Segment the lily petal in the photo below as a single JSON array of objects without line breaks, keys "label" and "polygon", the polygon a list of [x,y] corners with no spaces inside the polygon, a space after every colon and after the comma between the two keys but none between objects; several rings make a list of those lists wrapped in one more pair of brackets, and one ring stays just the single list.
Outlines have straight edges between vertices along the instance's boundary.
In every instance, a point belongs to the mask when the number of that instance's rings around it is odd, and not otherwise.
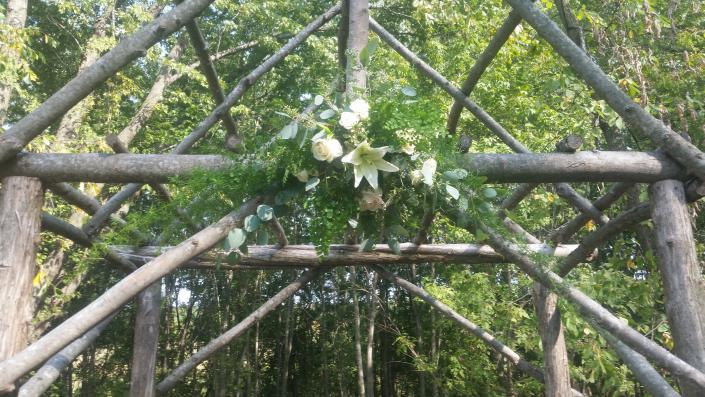
[{"label": "lily petal", "polygon": [[377,189],[378,187],[378,172],[376,167],[372,164],[364,164],[359,167],[372,188]]},{"label": "lily petal", "polygon": [[385,160],[379,159],[381,160],[376,160],[374,163],[375,167],[380,170],[390,172],[395,172],[399,171],[399,168],[393,164]]}]

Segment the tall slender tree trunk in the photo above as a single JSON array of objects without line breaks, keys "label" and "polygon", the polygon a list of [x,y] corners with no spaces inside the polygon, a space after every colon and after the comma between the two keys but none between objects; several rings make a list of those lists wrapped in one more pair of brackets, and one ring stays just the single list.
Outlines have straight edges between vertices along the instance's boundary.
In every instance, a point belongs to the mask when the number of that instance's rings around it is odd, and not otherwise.
[{"label": "tall slender tree trunk", "polygon": [[351,268],[353,306],[354,316],[354,339],[355,357],[357,372],[358,393],[360,397],[366,396],[363,361],[362,357],[361,338],[361,325],[359,303],[357,288],[357,274],[356,269],[353,265]]},{"label": "tall slender tree trunk", "polygon": [[139,294],[137,298],[137,310],[135,322],[135,328],[130,391],[130,397],[155,397],[155,374],[159,332],[161,293],[161,280],[153,284]]},{"label": "tall slender tree trunk", "polygon": [[283,340],[282,364],[280,370],[280,397],[286,397],[288,393],[289,366],[293,340],[294,316],[293,310],[294,302],[292,297],[287,304],[287,310],[285,324],[285,330]]},{"label": "tall slender tree trunk", "polygon": [[571,395],[571,391],[567,352],[560,312],[557,308],[557,295],[552,293],[540,284],[534,283],[534,291],[535,307],[542,344],[544,361],[545,393],[546,397],[558,397]]},{"label": "tall slender tree trunk", "polygon": [[[30,325],[33,315],[32,283],[36,270],[35,254],[40,235],[40,220],[43,197],[41,182],[37,179],[24,177],[8,177],[3,179],[0,191],[0,303],[0,354],[0,362],[25,348],[28,340]],[[0,390],[0,394],[9,390]]]},{"label": "tall slender tree trunk", "polygon": [[346,62],[346,95],[350,101],[362,97],[366,97],[367,77],[366,71],[360,60],[360,52],[368,45],[369,27],[369,7],[368,0],[348,0],[349,8],[348,19],[349,23],[348,28]]},{"label": "tall slender tree trunk", "polygon": [[[27,0],[8,0],[7,5],[5,19],[5,23],[18,33],[25,26],[27,15]],[[13,89],[11,84],[4,84],[0,83],[0,130],[4,124],[7,116]],[[7,49],[8,53],[3,54],[8,63],[20,63],[20,53],[12,48],[21,48],[23,45],[7,45],[3,47]],[[19,41],[20,34],[14,34],[9,37],[13,37]]]},{"label": "tall slender tree trunk", "polygon": [[[424,354],[423,333],[423,328],[418,305],[414,301],[414,297],[409,294],[409,302],[414,318],[415,325],[416,347],[417,352],[421,355]],[[418,371],[419,377],[419,397],[426,397],[426,371]],[[411,279],[413,283],[420,285],[419,279],[417,281],[416,265],[411,264]]]},{"label": "tall slender tree trunk", "polygon": [[368,297],[367,324],[367,336],[365,370],[365,388],[367,397],[374,397],[375,393],[375,382],[374,355],[375,331],[375,325],[378,302],[378,298],[376,292],[379,277],[376,272],[372,272],[371,279],[369,271],[368,274],[368,278],[370,281]]},{"label": "tall slender tree trunk", "polygon": [[[674,341],[675,354],[701,371],[705,371],[705,313],[704,284],[696,252],[691,220],[682,182],[675,180],[665,180],[653,184],[650,189],[651,201],[651,211],[656,237],[656,248],[666,301],[666,311]],[[702,390],[695,384],[683,378],[677,379],[684,397],[702,396]]]}]

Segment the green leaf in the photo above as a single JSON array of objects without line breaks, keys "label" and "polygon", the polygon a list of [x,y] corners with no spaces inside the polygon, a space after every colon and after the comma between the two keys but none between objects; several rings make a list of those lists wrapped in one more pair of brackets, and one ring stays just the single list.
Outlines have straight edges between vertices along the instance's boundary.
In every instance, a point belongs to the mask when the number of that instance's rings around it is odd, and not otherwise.
[{"label": "green leaf", "polygon": [[491,188],[487,188],[483,190],[483,194],[486,198],[491,199],[496,197],[497,195],[497,193],[495,189]]},{"label": "green leaf", "polygon": [[469,206],[469,203],[467,198],[465,197],[460,197],[458,203],[459,210],[464,212],[468,210]]},{"label": "green leaf", "polygon": [[271,206],[265,205],[264,204],[258,206],[256,211],[257,215],[261,221],[266,222],[272,219],[273,217],[273,209]]},{"label": "green leaf", "polygon": [[244,229],[249,233],[251,233],[257,230],[261,222],[260,221],[259,217],[256,215],[249,215],[245,218],[244,223]]},{"label": "green leaf", "polygon": [[225,244],[225,251],[229,251],[237,249],[244,243],[246,239],[246,235],[245,231],[239,228],[236,228],[229,232],[226,239]]},{"label": "green leaf", "polygon": [[405,95],[411,97],[413,97],[417,95],[417,92],[415,88],[408,86],[401,88],[401,92]]},{"label": "green leaf", "polygon": [[259,230],[258,234],[257,235],[257,245],[267,245],[269,240],[269,233],[265,230]]},{"label": "green leaf", "polygon": [[241,255],[237,252],[234,251],[229,253],[226,257],[226,263],[230,265],[234,265],[238,263],[241,259]]},{"label": "green leaf", "polygon": [[368,252],[372,250],[372,248],[373,250],[375,245],[372,239],[366,239],[361,242],[359,249],[359,252]]},{"label": "green leaf", "polygon": [[295,138],[297,134],[298,129],[298,125],[297,121],[292,123],[288,124],[279,132],[277,136],[282,139],[287,140]]},{"label": "green leaf", "polygon": [[448,184],[446,184],[446,191],[453,199],[457,200],[459,197],[459,190],[454,187]]},{"label": "green leaf", "polygon": [[458,169],[449,170],[444,172],[443,175],[444,178],[450,181],[458,181],[463,179],[468,176],[469,173],[466,170],[458,168]]},{"label": "green leaf", "polygon": [[358,221],[354,219],[350,219],[349,218],[348,223],[353,229],[357,228],[358,224]]},{"label": "green leaf", "polygon": [[401,255],[401,253],[400,244],[396,238],[390,238],[388,242],[388,245],[391,250],[397,255]]},{"label": "green leaf", "polygon": [[337,114],[335,110],[329,109],[327,109],[320,113],[319,117],[323,120],[325,120],[329,119],[333,117]]},{"label": "green leaf", "polygon": [[317,177],[311,177],[306,183],[306,185],[305,190],[308,191],[315,188],[320,182],[320,179]]}]

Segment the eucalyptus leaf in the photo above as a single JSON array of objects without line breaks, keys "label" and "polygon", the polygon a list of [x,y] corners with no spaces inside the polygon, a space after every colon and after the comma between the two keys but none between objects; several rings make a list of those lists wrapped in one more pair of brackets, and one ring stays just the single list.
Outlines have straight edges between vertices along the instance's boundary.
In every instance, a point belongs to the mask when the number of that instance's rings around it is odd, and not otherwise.
[{"label": "eucalyptus leaf", "polygon": [[244,225],[244,230],[248,232],[249,233],[255,232],[258,228],[261,222],[258,216],[256,215],[248,215],[245,219],[243,223]]},{"label": "eucalyptus leaf", "polygon": [[448,184],[446,184],[446,191],[453,199],[457,200],[459,197],[459,190],[454,187]]},{"label": "eucalyptus leaf", "polygon": [[288,124],[284,127],[282,129],[278,134],[277,136],[282,139],[287,140],[295,138],[298,130],[298,125],[297,121],[292,123]]},{"label": "eucalyptus leaf", "polygon": [[486,198],[491,199],[496,197],[497,195],[497,193],[495,189],[491,188],[485,188],[487,189],[483,189],[483,194]]},{"label": "eucalyptus leaf", "polygon": [[320,179],[317,177],[311,177],[306,183],[305,190],[308,191],[315,188],[320,182]]},{"label": "eucalyptus leaf", "polygon": [[408,86],[406,86],[402,88],[401,91],[404,95],[411,97],[413,97],[417,95],[417,92],[415,88]]},{"label": "eucalyptus leaf", "polygon": [[464,197],[460,197],[458,201],[458,206],[461,212],[462,210],[463,212],[468,210],[469,206],[468,198]]},{"label": "eucalyptus leaf", "polygon": [[245,231],[239,228],[235,228],[227,234],[226,243],[227,248],[224,248],[229,251],[237,249],[245,242],[247,235]]},{"label": "eucalyptus leaf", "polygon": [[397,255],[401,255],[401,251],[400,244],[396,238],[390,238],[388,241],[388,245],[391,250]]},{"label": "eucalyptus leaf", "polygon": [[317,106],[319,106],[323,104],[324,100],[323,96],[319,95],[316,95],[314,99],[314,104]]},{"label": "eucalyptus leaf", "polygon": [[469,173],[466,170],[458,168],[458,169],[449,170],[444,172],[443,175],[444,178],[450,181],[458,181],[463,179],[467,177]]},{"label": "eucalyptus leaf", "polygon": [[357,228],[358,224],[358,221],[354,219],[350,219],[349,218],[348,223],[353,229]]},{"label": "eucalyptus leaf", "polygon": [[319,117],[323,120],[327,120],[333,117],[337,114],[335,110],[329,109],[327,109],[320,113]]},{"label": "eucalyptus leaf", "polygon": [[375,244],[373,240],[371,239],[366,239],[361,242],[359,249],[359,252],[369,252],[374,249]]},{"label": "eucalyptus leaf", "polygon": [[392,235],[401,236],[409,236],[410,233],[402,226],[398,224],[390,225],[387,229],[387,233]]},{"label": "eucalyptus leaf", "polygon": [[268,205],[262,204],[257,207],[257,212],[256,210],[257,215],[261,221],[266,222],[272,219],[274,212],[272,207]]}]

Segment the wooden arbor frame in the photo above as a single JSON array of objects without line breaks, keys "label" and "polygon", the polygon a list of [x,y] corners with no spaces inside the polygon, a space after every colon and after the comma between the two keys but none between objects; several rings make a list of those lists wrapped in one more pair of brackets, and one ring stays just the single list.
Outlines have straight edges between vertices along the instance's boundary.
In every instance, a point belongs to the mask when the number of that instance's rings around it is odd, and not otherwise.
[{"label": "wooden arbor frame", "polygon": [[[455,247],[423,244],[434,214],[427,214],[415,241],[399,255],[387,252],[358,253],[344,248],[323,264],[314,264],[307,255],[311,247],[289,247],[281,226],[275,223],[280,245],[258,255],[255,247],[239,268],[274,268],[294,263],[311,268],[258,309],[186,361],[155,387],[152,369],[133,376],[133,387],[140,387],[143,395],[167,391],[192,368],[247,329],[327,268],[334,265],[367,263],[382,277],[420,297],[514,363],[523,372],[546,383],[548,395],[580,395],[560,372],[561,349],[565,349],[555,299],[556,294],[571,303],[605,338],[634,373],[636,378],[654,395],[678,395],[651,365],[650,361],[676,375],[684,396],[705,394],[705,321],[699,307],[703,300],[700,275],[686,203],[700,198],[705,177],[705,154],[646,112],[623,93],[587,55],[529,0],[507,0],[514,9],[471,71],[463,88],[459,90],[370,17],[369,28],[456,100],[448,127],[453,130],[458,107],[466,108],[518,155],[470,154],[459,157],[458,165],[497,182],[524,182],[500,206],[506,227],[535,245],[540,241],[505,216],[540,182],[555,183],[557,192],[579,210],[581,214],[552,233],[550,253],[564,257],[556,269],[542,269],[526,255],[525,247],[517,247],[488,226],[484,226],[492,248],[471,246]],[[119,44],[0,136],[0,177],[4,177],[0,205],[0,233],[25,237],[11,241],[33,241],[38,234],[38,225],[69,238],[81,245],[93,245],[107,219],[146,183],[151,183],[168,198],[168,190],[157,184],[198,167],[220,170],[231,163],[218,156],[190,156],[184,154],[221,119],[228,130],[228,145],[237,150],[239,138],[229,110],[253,84],[318,29],[340,12],[343,6],[335,5],[309,24],[278,51],[242,79],[226,97],[222,91],[195,19],[212,1],[187,0]],[[169,155],[132,155],[127,152],[127,142],[111,138],[111,146],[118,154],[21,154],[22,148],[102,83],[165,36],[186,26],[217,106]],[[520,20],[528,22],[619,115],[661,147],[658,153],[619,152],[534,154],[467,96]],[[149,287],[182,265],[206,266],[197,258],[220,241],[260,204],[273,199],[265,193],[244,203],[241,207],[172,248],[136,251],[129,247],[109,247],[105,258],[127,272],[125,278],[83,309],[26,348],[21,334],[12,347],[0,349],[0,394],[17,388],[16,382],[34,368],[44,364],[19,390],[20,395],[38,395],[56,379],[60,370],[97,337],[116,311],[136,295],[149,306],[160,294]],[[544,352],[545,371],[535,368],[502,343],[413,284],[390,273],[379,265],[387,263],[412,263],[416,261],[485,262],[507,261],[514,263],[536,282]],[[676,345],[675,355],[626,325],[595,301],[563,281],[563,277],[611,236],[652,217],[656,228],[658,256],[668,302],[666,309]],[[0,282],[5,286],[12,277],[25,277],[34,271],[33,247],[0,241]],[[41,184],[94,216],[80,229],[41,212]],[[651,202],[638,205],[610,220],[603,212],[636,182],[650,183]],[[66,181],[131,182],[103,205],[72,187]],[[616,182],[604,196],[591,203],[566,183],[583,181]],[[575,246],[559,246],[590,220],[601,226]],[[18,323],[2,323],[0,339],[24,333],[21,323],[27,314],[17,313]],[[27,300],[27,289],[17,288],[19,295],[1,298]],[[155,256],[139,268],[131,261]],[[350,1],[350,7],[367,7],[366,1]],[[527,162],[532,164],[530,175],[525,172]],[[157,334],[144,336],[155,342]]]}]

